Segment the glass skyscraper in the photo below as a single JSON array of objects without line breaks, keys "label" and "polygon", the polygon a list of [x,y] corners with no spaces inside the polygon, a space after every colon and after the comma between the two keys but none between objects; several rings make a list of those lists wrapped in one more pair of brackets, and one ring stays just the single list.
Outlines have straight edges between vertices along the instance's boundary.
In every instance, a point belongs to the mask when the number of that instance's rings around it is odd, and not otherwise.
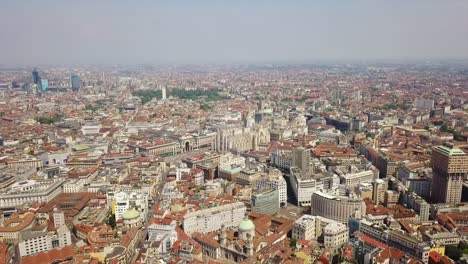
[{"label": "glass skyscraper", "polygon": [[42,91],[47,91],[48,89],[48,80],[46,79],[41,79],[41,85]]},{"label": "glass skyscraper", "polygon": [[81,83],[80,77],[77,75],[72,75],[71,78],[71,86],[73,91],[78,91],[80,89]]},{"label": "glass skyscraper", "polygon": [[38,72],[37,69],[34,69],[32,72],[32,79],[34,84],[39,84],[40,82],[40,77]]},{"label": "glass skyscraper", "polygon": [[42,90],[42,83],[41,78],[37,70],[38,69],[34,69],[32,72],[32,77],[33,83],[37,85],[38,89],[37,87],[38,90]]}]

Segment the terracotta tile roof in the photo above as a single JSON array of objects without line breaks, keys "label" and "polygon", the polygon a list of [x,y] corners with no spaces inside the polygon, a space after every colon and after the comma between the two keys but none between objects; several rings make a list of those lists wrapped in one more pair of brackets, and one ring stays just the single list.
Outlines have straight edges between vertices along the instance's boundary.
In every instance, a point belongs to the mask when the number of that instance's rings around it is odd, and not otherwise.
[{"label": "terracotta tile roof", "polygon": [[61,193],[56,197],[39,209],[39,213],[52,213],[54,208],[58,208],[64,211],[65,217],[72,217],[78,214],[88,203],[91,199],[95,197],[95,194],[91,193]]},{"label": "terracotta tile roof", "polygon": [[383,249],[387,248],[389,247],[385,244],[378,241],[363,234],[358,232],[356,232],[355,235],[357,237],[365,243],[374,247],[382,248]]},{"label": "terracotta tile roof", "polygon": [[386,263],[387,260],[391,260],[392,263],[395,260],[399,261],[400,260],[406,255],[402,252],[396,249],[389,247],[388,248],[382,249],[378,254],[376,258],[377,259],[377,263]]},{"label": "terracotta tile roof", "polygon": [[219,248],[220,246],[220,244],[215,240],[211,237],[207,235],[200,233],[196,232],[191,235],[194,240],[205,244],[208,245],[213,248]]},{"label": "terracotta tile roof", "polygon": [[28,212],[24,214],[14,214],[4,221],[3,226],[0,226],[0,232],[16,232],[20,231],[24,229],[32,224],[35,216],[35,214],[30,212]]},{"label": "terracotta tile roof", "polygon": [[10,258],[8,250],[8,245],[6,244],[0,243],[0,264],[7,264],[7,262],[9,259]]},{"label": "terracotta tile roof", "polygon": [[26,256],[22,258],[22,264],[49,264],[54,262],[55,261],[65,260],[69,258],[73,258],[75,253],[72,246],[67,246],[61,249],[53,249],[49,251],[41,253],[31,256]]},{"label": "terracotta tile roof", "polygon": [[431,251],[429,254],[430,262],[435,263],[442,263],[447,264],[451,264],[454,262],[451,259],[446,256],[442,255],[439,253],[435,251]]}]

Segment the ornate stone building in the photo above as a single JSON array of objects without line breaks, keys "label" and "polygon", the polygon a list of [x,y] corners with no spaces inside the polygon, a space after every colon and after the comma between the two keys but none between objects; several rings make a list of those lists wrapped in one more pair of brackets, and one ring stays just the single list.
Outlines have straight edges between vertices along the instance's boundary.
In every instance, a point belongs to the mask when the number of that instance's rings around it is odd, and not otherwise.
[{"label": "ornate stone building", "polygon": [[258,149],[259,145],[266,144],[270,143],[270,134],[267,128],[259,126],[260,127],[248,128],[243,128],[233,127],[218,129],[217,132],[214,148],[214,150],[221,151],[236,151],[241,152]]}]

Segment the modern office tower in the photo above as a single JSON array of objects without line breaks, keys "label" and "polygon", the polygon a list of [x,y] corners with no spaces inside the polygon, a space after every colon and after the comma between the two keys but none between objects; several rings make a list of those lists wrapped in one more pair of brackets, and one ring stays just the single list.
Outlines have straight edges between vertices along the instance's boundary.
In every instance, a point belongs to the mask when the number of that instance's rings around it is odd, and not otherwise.
[{"label": "modern office tower", "polygon": [[77,75],[72,75],[70,79],[71,83],[71,87],[73,91],[78,91],[81,87],[81,81],[79,76]]},{"label": "modern office tower", "polygon": [[268,176],[269,177],[258,180],[255,184],[255,188],[258,189],[265,188],[276,189],[278,190],[279,202],[280,207],[287,207],[287,184],[280,170],[271,168],[269,170]]},{"label": "modern office tower", "polygon": [[252,207],[252,212],[255,212],[263,214],[274,215],[278,213],[280,208],[279,197],[279,189],[257,189],[252,195],[251,203]]},{"label": "modern office tower", "polygon": [[304,176],[306,176],[310,175],[310,167],[311,157],[310,150],[306,149],[303,147],[298,147],[293,150],[292,155],[292,167],[294,167],[299,168]]},{"label": "modern office tower", "polygon": [[460,149],[453,146],[453,144],[446,144],[442,146],[438,146],[433,148],[431,160],[433,173],[432,194],[432,201],[438,203],[459,203],[461,199],[463,183],[468,174],[468,154]]},{"label": "modern office tower", "polygon": [[34,92],[38,92],[42,90],[42,85],[41,78],[38,71],[36,70],[38,69],[34,69],[32,72],[32,78],[33,82],[36,86],[36,91]]},{"label": "modern office tower", "polygon": [[48,80],[46,79],[41,79],[41,85],[42,91],[47,91],[48,89]]},{"label": "modern office tower", "polygon": [[32,77],[33,83],[39,85],[41,81],[41,79],[37,70],[38,69],[34,69],[32,72]]},{"label": "modern office tower", "polygon": [[166,98],[166,86],[164,85],[161,86],[162,96],[162,100],[165,100]]}]

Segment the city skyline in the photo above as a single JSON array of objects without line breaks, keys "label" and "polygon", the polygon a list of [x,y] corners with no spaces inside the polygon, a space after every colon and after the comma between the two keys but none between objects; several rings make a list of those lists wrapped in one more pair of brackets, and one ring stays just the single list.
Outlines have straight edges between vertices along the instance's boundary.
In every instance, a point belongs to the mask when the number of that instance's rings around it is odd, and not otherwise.
[{"label": "city skyline", "polygon": [[127,3],[123,1],[103,2],[82,1],[78,2],[63,2],[49,0],[38,2],[6,2],[0,12],[1,18],[0,34],[3,48],[0,52],[1,64],[14,66],[54,64],[150,64],[249,63],[308,63],[326,60],[356,60],[360,61],[389,59],[396,60],[468,59],[468,28],[463,26],[468,24],[468,2],[455,0],[447,2],[435,1],[352,1],[348,2],[330,1],[295,1],[284,3],[277,1],[259,1],[252,3],[247,1],[227,2],[199,1],[195,4],[185,1],[176,1],[168,3],[145,1]]},{"label": "city skyline", "polygon": [[3,1],[0,5],[0,208],[0,264],[202,264],[248,263],[263,264],[443,264],[468,263],[468,26],[468,0],[360,0],[346,1],[216,0],[128,1],[120,0],[40,1]]}]

